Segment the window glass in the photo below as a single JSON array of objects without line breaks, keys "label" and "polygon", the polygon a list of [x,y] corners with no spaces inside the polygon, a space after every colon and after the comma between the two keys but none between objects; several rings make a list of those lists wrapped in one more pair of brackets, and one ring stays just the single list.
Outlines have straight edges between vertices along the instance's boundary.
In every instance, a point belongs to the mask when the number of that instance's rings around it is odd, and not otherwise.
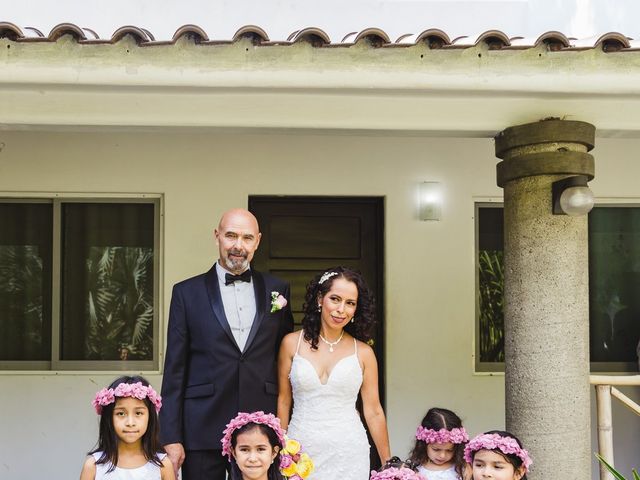
[{"label": "window glass", "polygon": [[[593,367],[598,370],[636,371],[638,367],[638,348],[640,340],[640,207],[596,206],[589,215],[589,257],[590,345],[591,363],[608,365]],[[503,273],[503,209],[501,205],[479,204],[477,208],[477,248],[478,302],[477,365],[479,370],[487,370],[487,365],[493,371],[496,363],[504,362]]]},{"label": "window glass", "polygon": [[478,285],[479,327],[478,337],[480,362],[504,362],[504,328],[503,305],[503,288],[504,284],[503,267],[503,208],[487,207],[478,209]]},{"label": "window glass", "polygon": [[61,360],[153,360],[154,276],[154,205],[138,203],[63,203],[62,208],[62,290],[61,313]]},{"label": "window glass", "polygon": [[52,232],[52,211],[50,203],[11,203],[1,202],[0,207],[0,333],[0,361],[48,361],[51,356],[51,282],[52,254],[51,250]]},{"label": "window glass", "polygon": [[590,299],[590,338],[591,360],[595,362],[638,362],[637,349],[640,336],[640,208],[608,207],[594,209],[589,218],[589,270],[591,294]]}]

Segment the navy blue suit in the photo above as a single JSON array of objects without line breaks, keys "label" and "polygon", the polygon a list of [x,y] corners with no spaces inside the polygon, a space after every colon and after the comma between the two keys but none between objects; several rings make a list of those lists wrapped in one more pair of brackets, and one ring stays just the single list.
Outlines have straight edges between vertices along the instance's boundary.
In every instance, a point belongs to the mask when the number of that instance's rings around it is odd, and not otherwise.
[{"label": "navy blue suit", "polygon": [[289,305],[279,311],[271,313],[271,291],[279,292],[289,301],[289,285],[270,275],[251,271],[256,301],[256,315],[244,351],[240,351],[225,317],[215,266],[208,272],[178,283],[173,288],[169,318],[167,346],[161,394],[163,403],[160,413],[161,444],[182,443],[189,457],[189,450],[220,450],[222,433],[226,425],[239,411],[250,412],[259,410],[276,414],[277,394],[277,355],[282,337],[293,330],[293,319]]}]

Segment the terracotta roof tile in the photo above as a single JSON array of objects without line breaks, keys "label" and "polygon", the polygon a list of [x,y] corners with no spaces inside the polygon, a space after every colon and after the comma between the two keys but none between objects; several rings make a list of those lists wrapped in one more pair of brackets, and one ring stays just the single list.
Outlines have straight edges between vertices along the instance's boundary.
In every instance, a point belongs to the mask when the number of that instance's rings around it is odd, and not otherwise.
[{"label": "terracotta roof tile", "polygon": [[196,25],[188,24],[189,25],[184,25],[177,29],[170,41],[174,43],[184,36],[190,37],[194,39],[196,43],[208,42],[209,38],[207,34],[203,29]]},{"label": "terracotta roof tile", "polygon": [[272,39],[264,29],[255,25],[247,25],[238,29],[231,39],[213,38],[199,25],[187,24],[177,28],[172,38],[156,39],[151,31],[137,26],[127,25],[119,28],[109,36],[102,36],[92,29],[69,23],[58,24],[46,35],[36,27],[30,26],[20,27],[10,22],[0,22],[0,37],[19,42],[54,42],[63,36],[70,35],[77,43],[92,44],[117,43],[128,35],[134,38],[138,45],[145,46],[174,44],[182,38],[187,37],[199,44],[229,44],[248,37],[257,45],[286,45],[306,41],[316,48],[331,47],[350,47],[363,41],[374,48],[390,48],[408,46],[425,43],[432,49],[460,49],[476,47],[484,45],[490,50],[503,50],[537,48],[544,43],[550,51],[579,51],[593,49],[600,49],[606,52],[640,51],[640,40],[634,40],[619,32],[611,32],[595,37],[578,39],[569,37],[558,31],[548,31],[541,34],[536,38],[516,36],[511,37],[501,30],[488,30],[475,35],[458,36],[452,39],[448,33],[436,28],[426,29],[419,33],[405,33],[392,40],[385,30],[373,27],[347,33],[341,38],[331,38],[328,33],[318,27],[309,27],[292,32],[286,39]]},{"label": "terracotta roof tile", "polygon": [[437,29],[428,29],[419,34],[416,38],[415,43],[418,43],[422,41],[426,41],[430,48],[440,48],[445,45],[448,45],[452,43],[448,35],[444,31]]},{"label": "terracotta roof tile", "polygon": [[246,37],[249,37],[253,39],[254,43],[266,43],[270,41],[268,34],[261,28],[257,26],[253,25],[248,25],[240,28],[234,35],[232,41],[234,42]]}]

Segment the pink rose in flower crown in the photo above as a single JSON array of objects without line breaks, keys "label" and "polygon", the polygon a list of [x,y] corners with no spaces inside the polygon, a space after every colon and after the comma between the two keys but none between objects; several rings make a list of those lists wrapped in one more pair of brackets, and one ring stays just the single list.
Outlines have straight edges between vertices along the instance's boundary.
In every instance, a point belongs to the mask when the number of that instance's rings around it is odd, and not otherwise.
[{"label": "pink rose in flower crown", "polygon": [[141,400],[148,398],[150,402],[154,405],[157,414],[162,406],[161,396],[150,386],[143,385],[142,382],[128,383],[119,383],[115,388],[104,388],[97,392],[92,402],[97,414],[102,415],[102,408],[115,402],[116,398],[132,397]]},{"label": "pink rose in flower crown", "polygon": [[386,468],[381,471],[371,471],[370,480],[422,480],[422,477],[418,473],[407,467],[402,466],[400,467],[392,467]]},{"label": "pink rose in flower crown", "polygon": [[466,446],[464,452],[464,458],[467,463],[472,463],[474,453],[480,450],[500,450],[503,454],[510,455],[514,455],[520,458],[525,469],[525,472],[528,472],[531,465],[533,463],[526,449],[522,448],[515,437],[503,436],[497,433],[486,433],[475,436]]},{"label": "pink rose in flower crown", "polygon": [[280,424],[280,420],[272,414],[260,411],[250,413],[244,412],[239,412],[237,416],[228,423],[223,433],[223,438],[221,439],[222,449],[222,454],[227,456],[231,461],[232,455],[232,448],[231,439],[234,431],[250,423],[262,424],[272,429],[276,434],[281,445],[285,446],[285,436]]},{"label": "pink rose in flower crown", "polygon": [[459,428],[454,428],[450,430],[443,428],[439,430],[429,429],[422,426],[419,426],[416,433],[416,438],[425,442],[428,444],[433,443],[449,443],[459,444],[466,443],[469,439],[466,431],[463,427]]},{"label": "pink rose in flower crown", "polygon": [[113,389],[104,388],[96,393],[95,397],[92,402],[92,404],[98,414],[101,414],[102,410],[102,406],[105,406],[115,402],[115,397]]}]

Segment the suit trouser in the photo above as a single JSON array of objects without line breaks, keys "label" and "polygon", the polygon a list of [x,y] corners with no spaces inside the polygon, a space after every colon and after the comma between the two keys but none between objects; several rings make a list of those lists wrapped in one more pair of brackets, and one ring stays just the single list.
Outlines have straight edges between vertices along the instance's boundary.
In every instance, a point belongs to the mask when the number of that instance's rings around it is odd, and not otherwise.
[{"label": "suit trouser", "polygon": [[231,467],[226,457],[222,455],[221,450],[187,450],[185,453],[185,460],[182,466],[182,480],[226,480],[227,470]]}]

